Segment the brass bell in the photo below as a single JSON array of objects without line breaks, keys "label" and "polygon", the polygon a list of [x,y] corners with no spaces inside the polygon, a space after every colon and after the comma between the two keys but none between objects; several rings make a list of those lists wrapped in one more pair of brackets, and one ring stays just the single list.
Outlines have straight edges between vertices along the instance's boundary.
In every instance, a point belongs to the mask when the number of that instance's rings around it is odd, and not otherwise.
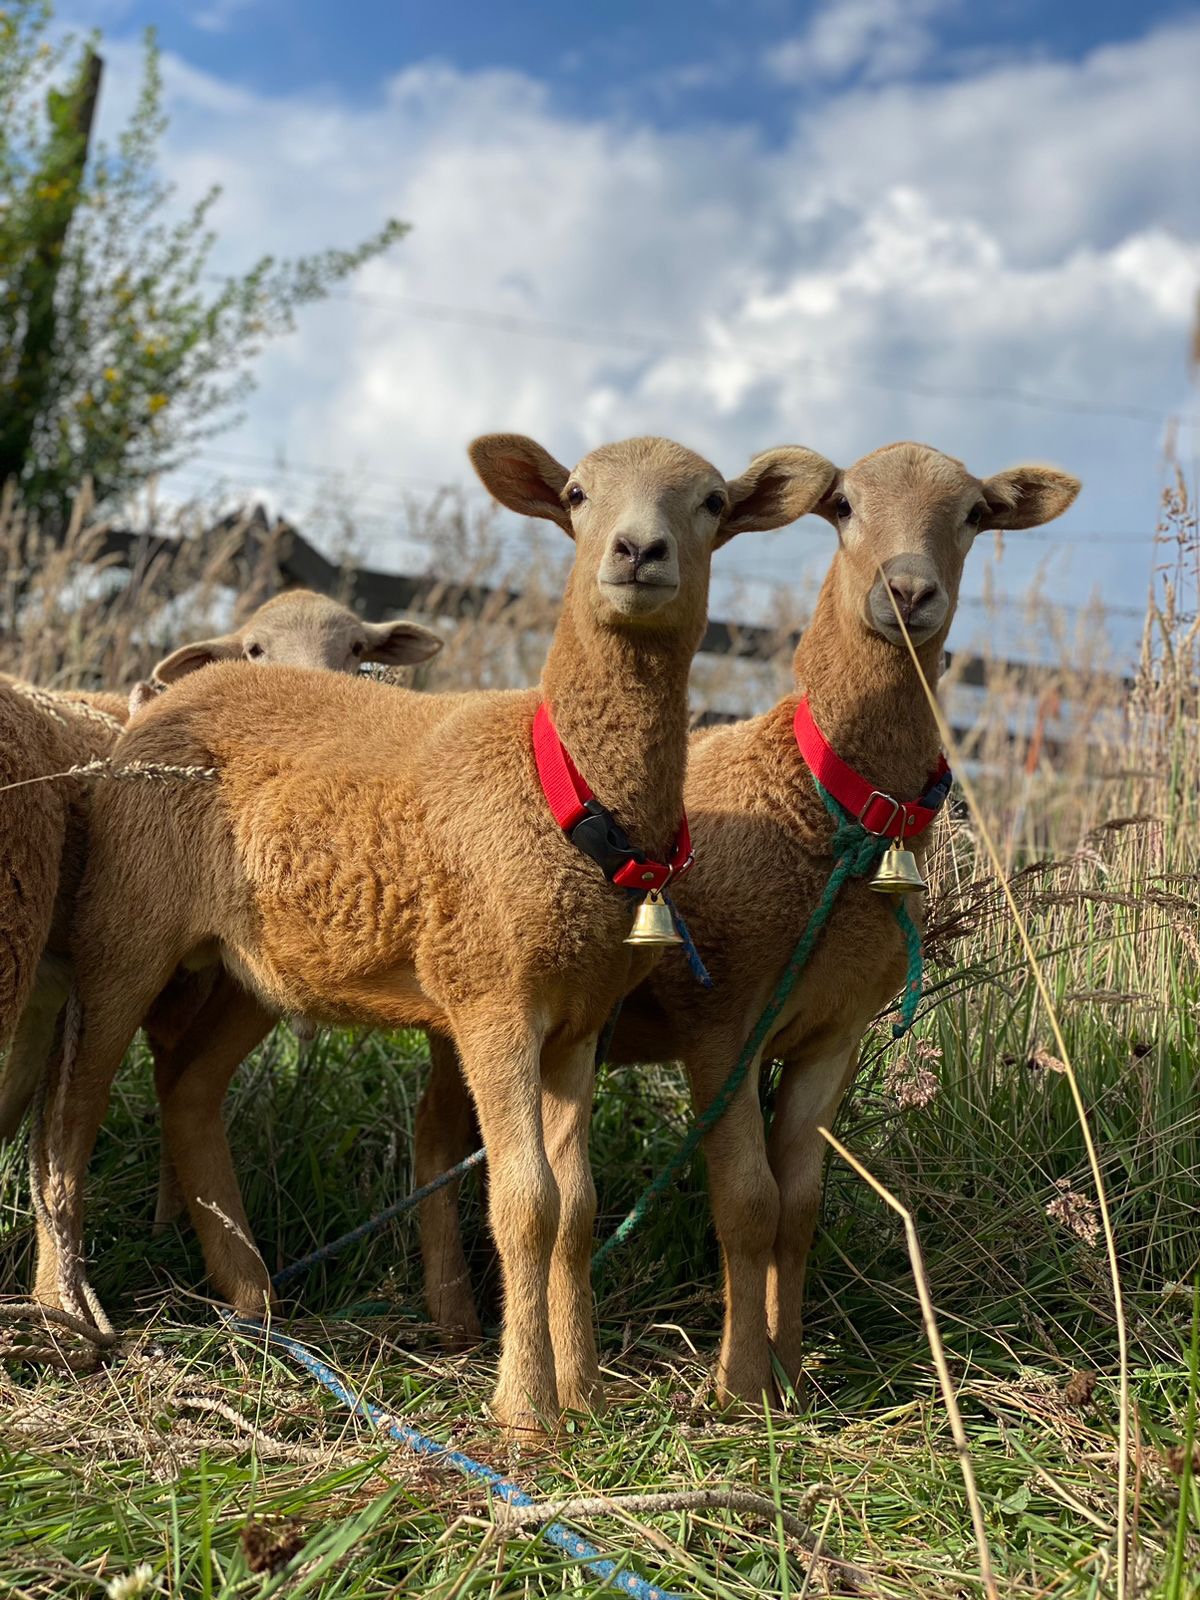
[{"label": "brass bell", "polygon": [[884,894],[901,895],[916,892],[924,892],[927,888],[912,852],[902,846],[901,840],[894,840],[883,856],[875,875],[869,885],[872,890]]},{"label": "brass bell", "polygon": [[678,945],[683,942],[676,928],[670,908],[658,891],[650,891],[639,905],[631,931],[624,942],[631,945],[664,947]]}]

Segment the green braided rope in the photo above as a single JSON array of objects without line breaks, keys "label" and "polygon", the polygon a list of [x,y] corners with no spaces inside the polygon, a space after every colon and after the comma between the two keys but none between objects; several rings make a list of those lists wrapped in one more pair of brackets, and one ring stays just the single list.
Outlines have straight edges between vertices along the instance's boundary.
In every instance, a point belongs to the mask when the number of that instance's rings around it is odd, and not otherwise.
[{"label": "green braided rope", "polygon": [[893,1025],[892,1034],[894,1040],[904,1036],[913,1025],[923,986],[923,960],[921,935],[903,897],[896,897],[894,904],[894,912],[906,945],[908,961],[899,1022]]},{"label": "green braided rope", "polygon": [[[704,1136],[722,1119],[786,1003],[817,942],[844,884],[852,877],[863,877],[873,870],[888,847],[889,840],[866,832],[819,783],[816,788],[835,825],[832,847],[835,863],[820,901],[815,908],[772,995],[721,1090],[696,1121],[672,1160],[659,1172],[612,1235],[598,1249],[592,1259],[593,1270],[638,1227],[652,1205],[690,1161]],[[897,1037],[911,1025],[921,991],[921,944],[919,932],[905,906],[897,901],[894,909],[908,949],[908,967],[900,1023],[893,1031]]]}]

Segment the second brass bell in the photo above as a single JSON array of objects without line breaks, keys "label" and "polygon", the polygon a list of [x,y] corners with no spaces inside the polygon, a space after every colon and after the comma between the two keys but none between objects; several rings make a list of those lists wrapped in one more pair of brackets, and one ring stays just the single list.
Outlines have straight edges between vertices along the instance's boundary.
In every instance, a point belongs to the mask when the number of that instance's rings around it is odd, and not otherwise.
[{"label": "second brass bell", "polygon": [[682,944],[669,905],[657,891],[650,891],[639,905],[631,931],[624,942],[631,945],[648,946],[669,946]]},{"label": "second brass bell", "polygon": [[878,893],[899,895],[925,891],[927,886],[917,865],[914,855],[897,840],[892,842],[882,858],[876,873],[870,882],[870,888]]}]

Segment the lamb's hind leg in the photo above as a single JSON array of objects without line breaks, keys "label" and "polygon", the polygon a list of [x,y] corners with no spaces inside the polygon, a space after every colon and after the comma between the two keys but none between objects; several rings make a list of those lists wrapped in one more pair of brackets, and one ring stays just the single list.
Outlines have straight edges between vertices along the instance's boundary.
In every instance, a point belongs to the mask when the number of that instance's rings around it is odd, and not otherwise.
[{"label": "lamb's hind leg", "polygon": [[501,1262],[504,1292],[504,1326],[497,1386],[492,1403],[493,1415],[510,1430],[545,1429],[553,1424],[558,1414],[558,1397],[549,1323],[548,1291],[551,1258],[559,1221],[559,1190],[544,1148],[539,1084],[542,1037],[531,1017],[494,1006],[451,1017],[456,1046],[475,1103],[489,1158],[489,1219]]},{"label": "lamb's hind leg", "polygon": [[58,1019],[68,994],[72,976],[69,961],[44,954],[39,966],[36,983],[13,1036],[6,1061],[0,1072],[0,1145],[14,1137],[24,1117],[25,1112],[46,1073],[52,1051]]},{"label": "lamb's hind leg", "polygon": [[776,1356],[793,1385],[798,1382],[802,1366],[803,1300],[807,1261],[819,1213],[826,1146],[818,1128],[831,1126],[857,1065],[858,1040],[804,1065],[786,1065],[776,1101],[767,1151],[779,1191],[779,1218],[767,1286],[767,1322]]},{"label": "lamb's hind leg", "polygon": [[[472,1291],[463,1243],[459,1211],[460,1180],[453,1181],[420,1202],[419,1222],[426,1302],[432,1321],[449,1336],[480,1339],[482,1330]],[[416,1115],[414,1163],[416,1186],[421,1187],[463,1160],[479,1142],[472,1101],[452,1041],[434,1032],[429,1033],[430,1075]]]},{"label": "lamb's hind leg", "polygon": [[[714,1222],[722,1252],[725,1298],[724,1325],[716,1373],[717,1398],[722,1404],[739,1398],[761,1407],[763,1394],[772,1392],[772,1376],[765,1310],[767,1273],[778,1220],[778,1190],[766,1157],[763,1123],[757,1093],[759,1064],[757,1058],[724,1114],[704,1140]],[[703,1112],[719,1093],[737,1057],[738,1045],[722,1047],[717,1039],[706,1041],[705,1053],[688,1063],[696,1109]]]},{"label": "lamb's hind leg", "polygon": [[[206,968],[199,971],[176,971],[143,1022],[143,1030],[153,1057],[155,1089],[160,1107],[175,1085],[188,1060],[180,1051],[191,1026],[206,1008],[215,990],[233,982],[218,968]],[[165,1135],[160,1138],[159,1180],[152,1233],[158,1235],[186,1210],[186,1205]]]},{"label": "lamb's hind leg", "polygon": [[107,1108],[111,1084],[144,1013],[181,953],[165,949],[161,932],[122,923],[111,928],[111,938],[95,926],[88,932],[88,963],[77,965],[77,1002],[69,1002],[63,1049],[48,1073],[42,1138],[35,1154],[37,1180],[53,1227],[50,1231],[39,1211],[34,1296],[41,1304],[70,1310],[71,1263],[60,1256],[60,1248],[82,1260],[84,1180],[95,1140]]}]

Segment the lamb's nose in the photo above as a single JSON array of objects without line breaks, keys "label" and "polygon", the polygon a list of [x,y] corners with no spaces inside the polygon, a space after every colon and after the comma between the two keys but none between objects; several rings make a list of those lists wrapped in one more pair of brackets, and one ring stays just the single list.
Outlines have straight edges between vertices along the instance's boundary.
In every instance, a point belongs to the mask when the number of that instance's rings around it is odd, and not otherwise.
[{"label": "lamb's nose", "polygon": [[613,553],[620,558],[629,562],[635,574],[644,565],[651,562],[665,560],[668,554],[668,547],[666,539],[658,538],[644,544],[630,535],[620,535],[614,540]]},{"label": "lamb's nose", "polygon": [[902,620],[907,623],[915,612],[923,605],[934,598],[937,592],[937,585],[927,579],[899,575],[889,580],[888,586]]}]

